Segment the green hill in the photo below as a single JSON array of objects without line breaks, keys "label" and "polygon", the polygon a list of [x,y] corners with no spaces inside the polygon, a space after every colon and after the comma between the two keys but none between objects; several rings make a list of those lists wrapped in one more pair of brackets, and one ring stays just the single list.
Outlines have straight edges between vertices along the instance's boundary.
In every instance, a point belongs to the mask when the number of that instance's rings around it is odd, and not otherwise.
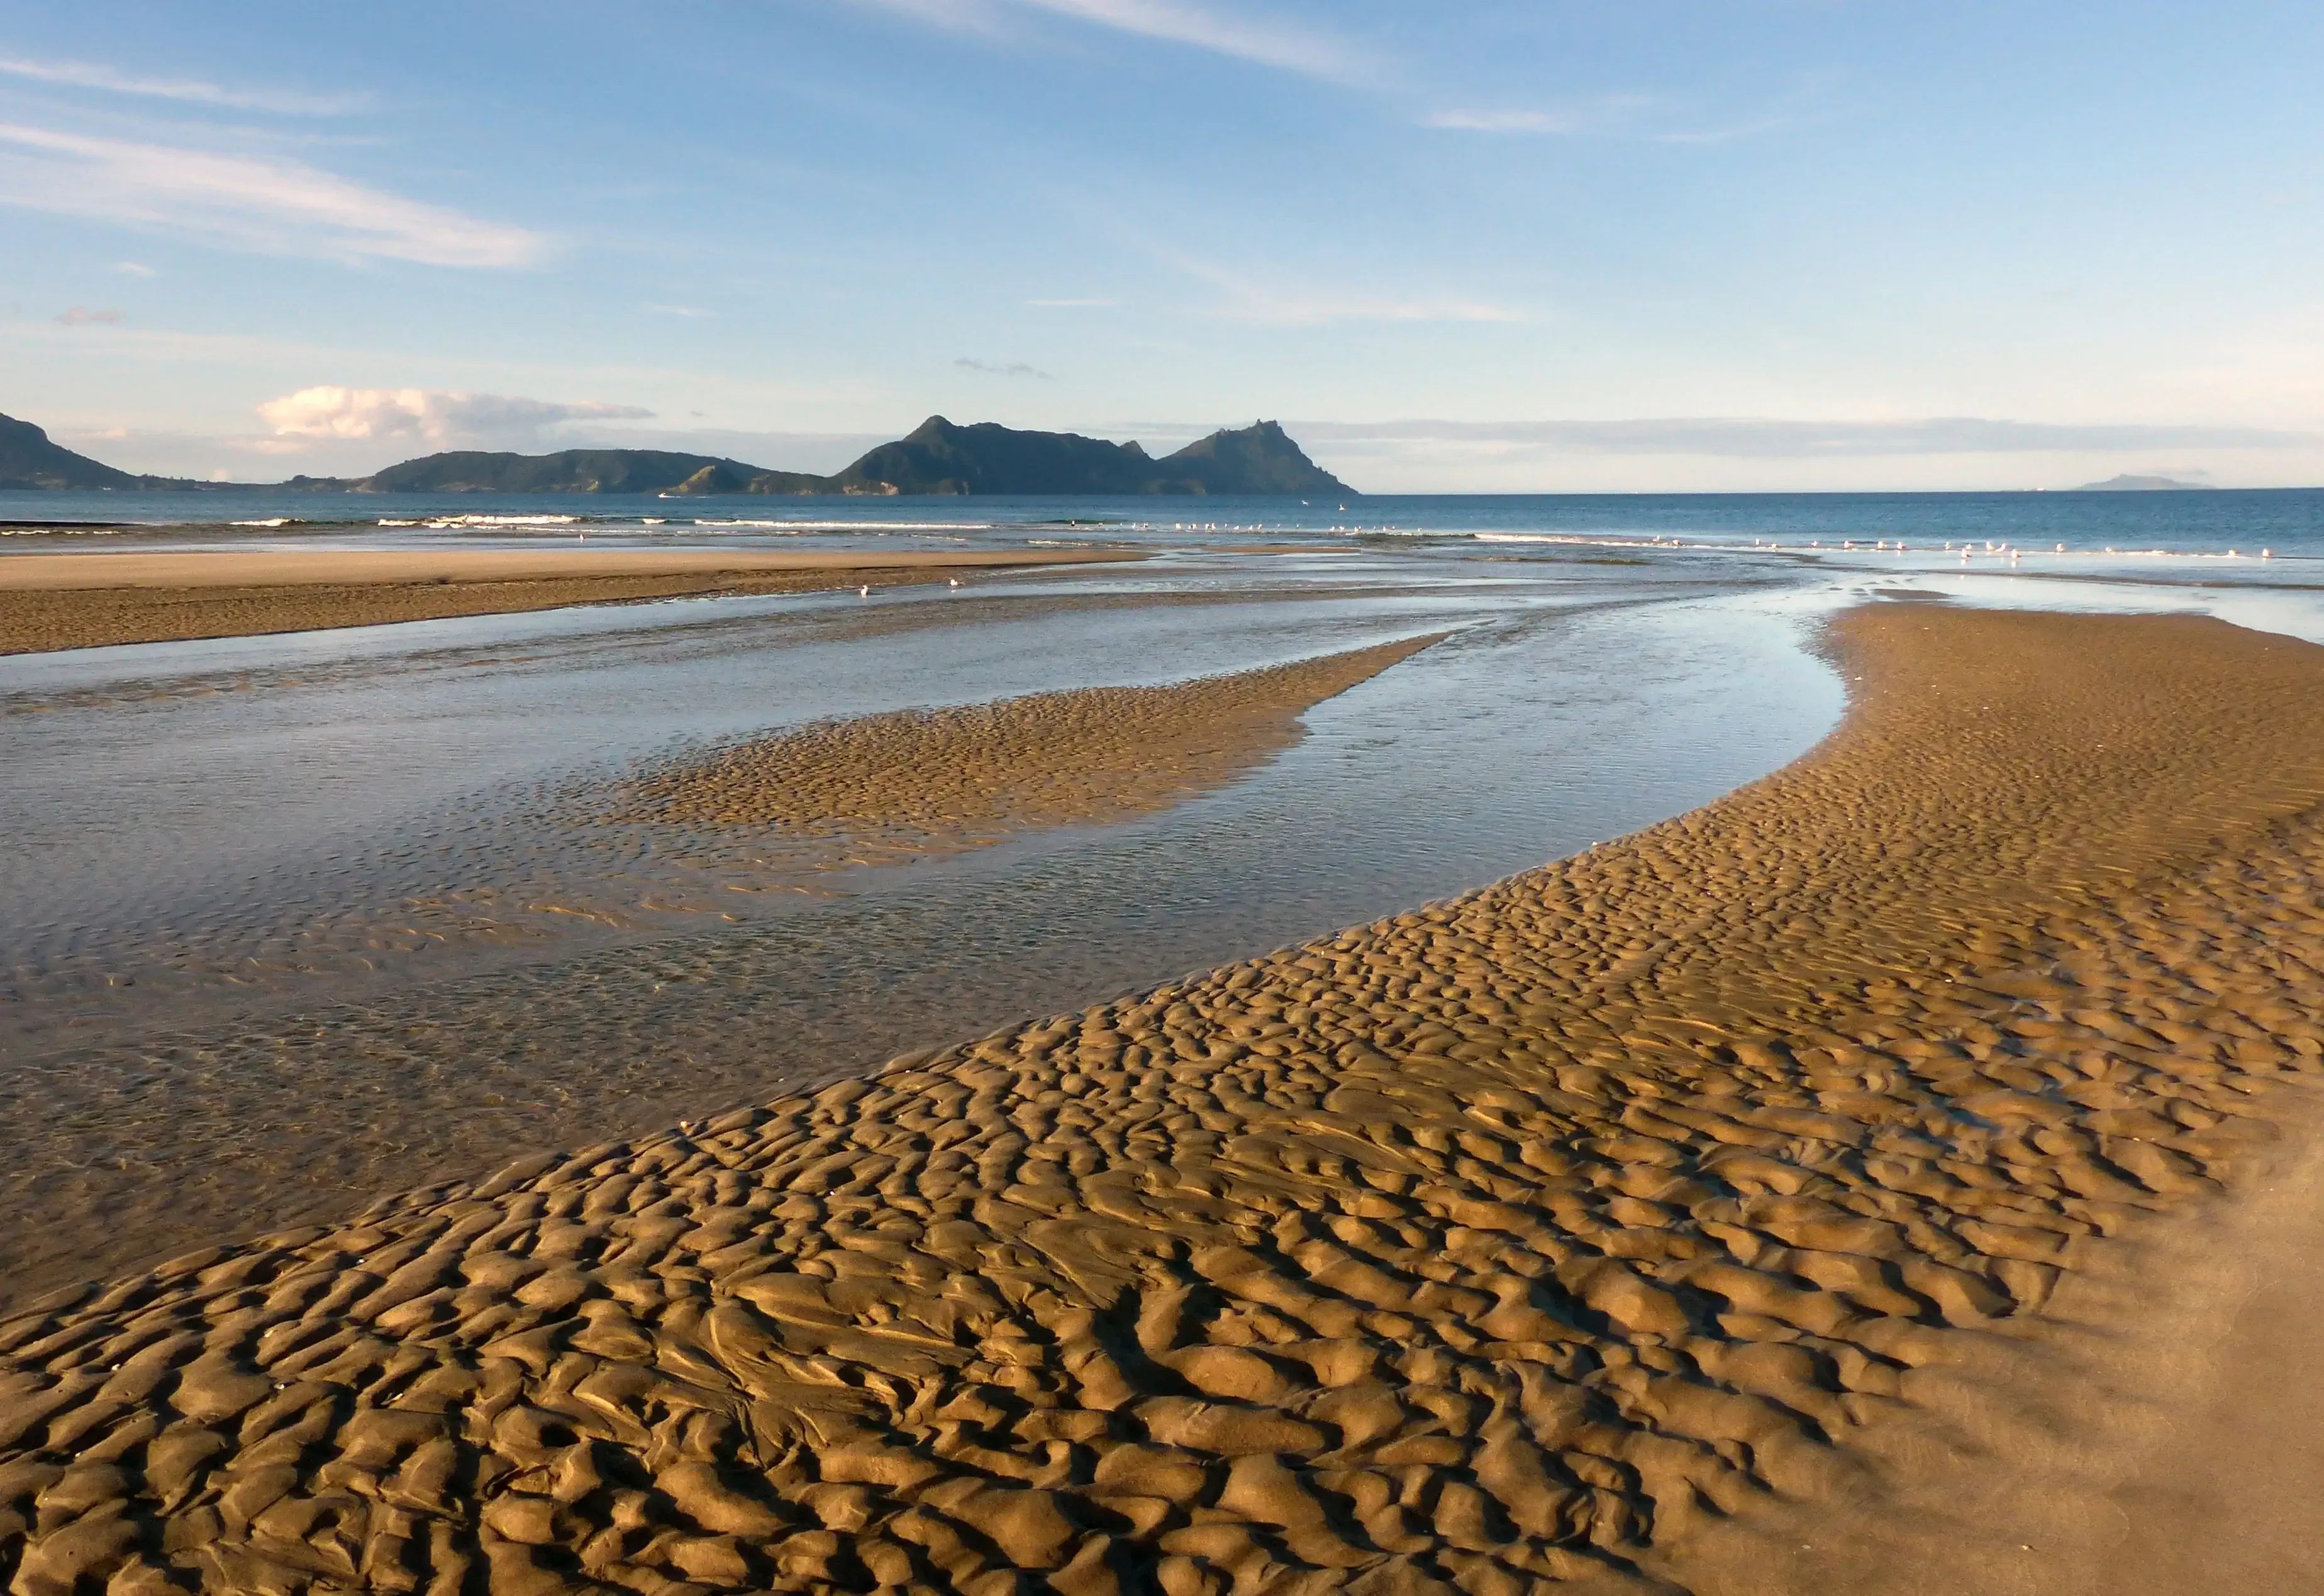
[{"label": "green hill", "polygon": [[1219,431],[1157,461],[1135,442],[1118,444],[1073,434],[1014,429],[991,423],[961,426],[934,416],[903,439],[874,448],[830,480],[831,486],[817,491],[853,494],[1074,495],[1150,494],[1351,494],[1351,489],[1315,466],[1275,422],[1260,422],[1245,429]]},{"label": "green hill", "polygon": [[831,479],[832,491],[853,494],[1107,494],[1139,493],[1155,472],[1154,463],[1136,442],[1121,445],[1074,434],[1016,430],[989,422],[959,427],[940,416],[931,418],[901,440],[875,447]]},{"label": "green hill", "polygon": [[[904,438],[877,447],[832,477],[769,469],[723,457],[649,449],[570,449],[543,455],[453,450],[407,460],[361,479],[295,475],[279,485],[294,491],[432,494],[570,494],[707,495],[1003,494],[1010,495],[1292,494],[1347,497],[1355,491],[1314,464],[1276,422],[1217,431],[1157,461],[1137,444],[981,423],[964,426],[933,416]],[[186,481],[131,475],[54,445],[39,427],[0,415],[0,487],[210,490],[262,485]]]},{"label": "green hill", "polygon": [[761,468],[727,459],[668,451],[635,449],[570,449],[537,457],[504,452],[452,451],[401,462],[350,485],[354,491],[376,493],[687,494],[738,494],[745,491]]},{"label": "green hill", "polygon": [[1275,421],[1260,421],[1247,429],[1216,431],[1159,461],[1160,484],[1145,491],[1217,494],[1347,496],[1354,491],[1316,466]]},{"label": "green hill", "polygon": [[155,484],[106,466],[51,442],[42,427],[0,415],[0,488],[59,490],[70,489],[131,489]]}]

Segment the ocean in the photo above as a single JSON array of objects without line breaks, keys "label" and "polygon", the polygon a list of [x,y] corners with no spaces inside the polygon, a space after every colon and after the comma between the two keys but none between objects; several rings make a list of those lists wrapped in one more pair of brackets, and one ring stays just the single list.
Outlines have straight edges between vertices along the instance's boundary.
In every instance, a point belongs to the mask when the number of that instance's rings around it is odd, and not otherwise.
[{"label": "ocean", "polygon": [[1223,498],[659,498],[601,495],[326,495],[260,489],[216,493],[152,494],[0,492],[0,534],[46,547],[68,539],[244,540],[254,537],[357,537],[387,544],[601,536],[642,540],[704,538],[827,541],[877,536],[938,546],[991,540],[1125,540],[1165,545],[1230,535],[1318,541],[1374,539],[1498,543],[1536,539],[1725,549],[1904,543],[1912,553],[1992,544],[2031,553],[2181,555],[2324,558],[2324,489],[2043,493],[1363,496],[1342,502]]}]

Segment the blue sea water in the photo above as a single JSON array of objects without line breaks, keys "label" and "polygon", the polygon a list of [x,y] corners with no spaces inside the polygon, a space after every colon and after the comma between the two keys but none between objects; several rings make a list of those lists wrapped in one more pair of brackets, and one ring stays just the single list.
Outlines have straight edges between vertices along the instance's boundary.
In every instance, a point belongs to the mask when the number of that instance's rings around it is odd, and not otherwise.
[{"label": "blue sea water", "polygon": [[1229,535],[1306,541],[1370,538],[1481,541],[1516,548],[1533,539],[1795,551],[1847,543],[1906,544],[1915,553],[1967,544],[2051,553],[2124,553],[2324,558],[2324,489],[2130,492],[1364,496],[1342,501],[1277,498],[662,498],[628,495],[319,494],[258,489],[226,493],[0,493],[0,535],[24,540],[14,547],[60,546],[66,538],[152,540],[353,537],[387,544],[532,540],[550,537],[613,536],[630,541],[720,538],[846,542],[874,536],[936,546],[990,540],[1124,540],[1168,544]]}]

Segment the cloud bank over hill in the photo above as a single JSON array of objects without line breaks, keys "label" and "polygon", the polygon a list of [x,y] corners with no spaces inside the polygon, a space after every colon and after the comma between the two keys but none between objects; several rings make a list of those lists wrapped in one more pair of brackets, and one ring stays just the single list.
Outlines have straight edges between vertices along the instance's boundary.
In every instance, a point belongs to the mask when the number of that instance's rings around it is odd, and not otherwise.
[{"label": "cloud bank over hill", "polygon": [[438,441],[518,441],[535,439],[549,429],[575,422],[648,419],[655,413],[645,407],[595,402],[564,402],[497,394],[412,388],[385,389],[318,385],[261,403],[256,411],[280,438],[353,440],[416,438]]}]

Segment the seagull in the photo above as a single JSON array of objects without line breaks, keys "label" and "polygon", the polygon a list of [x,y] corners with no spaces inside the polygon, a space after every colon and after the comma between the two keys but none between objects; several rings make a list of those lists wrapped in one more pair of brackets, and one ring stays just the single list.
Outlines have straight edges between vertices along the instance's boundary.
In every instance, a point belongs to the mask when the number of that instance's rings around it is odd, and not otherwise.
[{"label": "seagull", "polygon": [[859,596],[863,597],[868,597],[870,591],[868,585],[859,586]]},{"label": "seagull", "polygon": [[953,588],[958,588],[961,585],[960,581],[956,578],[948,579],[948,586]]}]

